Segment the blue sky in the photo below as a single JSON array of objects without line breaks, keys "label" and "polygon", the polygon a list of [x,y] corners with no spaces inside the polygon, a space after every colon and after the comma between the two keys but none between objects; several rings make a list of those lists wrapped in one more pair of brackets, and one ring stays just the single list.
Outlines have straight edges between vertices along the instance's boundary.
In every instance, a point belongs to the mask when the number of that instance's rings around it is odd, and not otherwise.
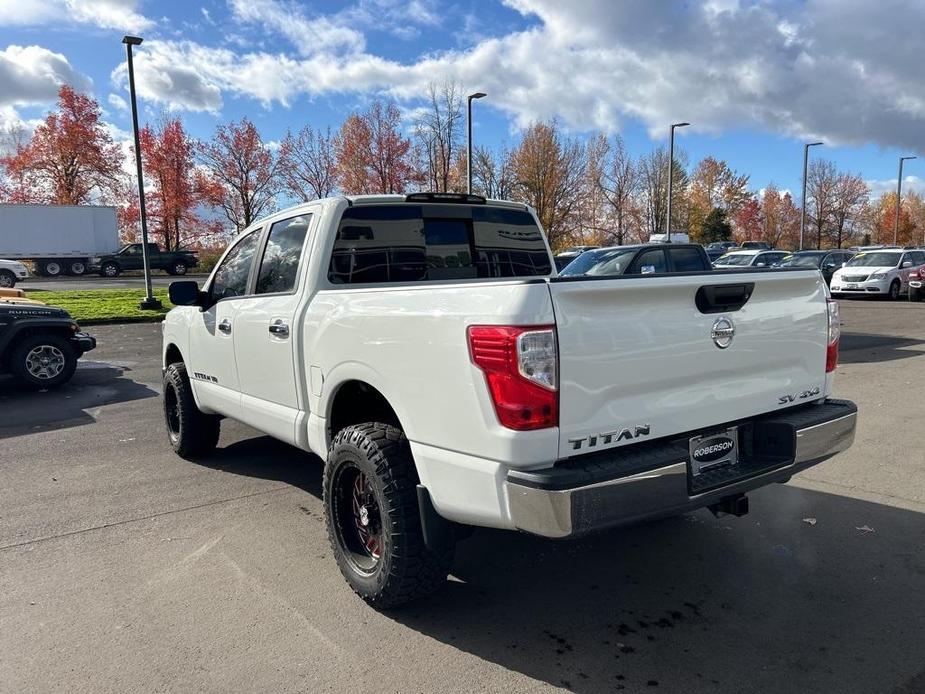
[{"label": "blue sky", "polygon": [[647,0],[459,0],[357,0],[353,2],[261,0],[0,0],[0,121],[32,124],[49,108],[61,81],[93,92],[120,137],[129,132],[121,36],[127,32],[145,36],[136,61],[143,120],[153,120],[166,111],[180,114],[193,136],[208,138],[218,122],[250,116],[267,140],[280,140],[288,127],[338,125],[346,115],[378,96],[393,98],[410,113],[418,105],[428,82],[454,78],[468,91],[485,90],[490,96],[476,104],[475,141],[493,146],[515,143],[519,129],[533,120],[557,118],[570,133],[582,137],[598,129],[621,134],[635,156],[666,142],[668,122],[686,120],[693,125],[679,133],[678,143],[693,163],[707,155],[727,160],[733,168],[750,175],[754,190],[773,182],[780,187],[799,191],[803,140],[820,138],[827,145],[812,152],[869,181],[876,194],[894,186],[899,154],[922,154],[922,162],[907,162],[907,185],[921,189],[925,173],[925,96],[922,89],[919,29],[925,25],[925,3],[856,0],[651,2]]}]

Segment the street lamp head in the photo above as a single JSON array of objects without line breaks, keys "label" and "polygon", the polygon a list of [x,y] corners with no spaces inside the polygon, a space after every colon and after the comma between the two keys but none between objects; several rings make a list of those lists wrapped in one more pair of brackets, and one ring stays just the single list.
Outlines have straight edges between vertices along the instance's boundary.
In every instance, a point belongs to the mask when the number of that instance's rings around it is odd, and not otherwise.
[{"label": "street lamp head", "polygon": [[821,142],[817,142],[807,143],[806,146],[808,147],[815,146],[819,146],[824,144],[824,143],[820,141]]},{"label": "street lamp head", "polygon": [[487,94],[485,93],[480,92],[476,92],[470,95],[469,94],[468,99],[472,100],[473,99],[480,99],[487,96]]},{"label": "street lamp head", "polygon": [[125,35],[122,40],[124,44],[137,46],[143,42],[143,39],[140,37]]},{"label": "street lamp head", "polygon": [[691,124],[687,122],[678,122],[680,123],[675,123],[671,124],[671,127],[674,128],[689,126]]},{"label": "street lamp head", "polygon": [[917,156],[907,156],[903,157],[900,157],[901,161],[908,160],[917,159]]}]

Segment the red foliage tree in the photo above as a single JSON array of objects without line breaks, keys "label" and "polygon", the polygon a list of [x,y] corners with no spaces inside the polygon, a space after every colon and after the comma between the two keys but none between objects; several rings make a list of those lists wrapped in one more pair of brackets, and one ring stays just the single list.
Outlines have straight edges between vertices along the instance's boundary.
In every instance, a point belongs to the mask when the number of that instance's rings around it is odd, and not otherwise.
[{"label": "red foliage tree", "polygon": [[376,100],[365,114],[352,114],[344,123],[335,141],[335,150],[340,187],[348,194],[371,193],[402,193],[415,175],[409,159],[411,141],[403,137],[399,129],[401,121],[400,111],[394,103],[385,103]]},{"label": "red foliage tree", "polygon": [[263,214],[274,210],[276,194],[279,190],[278,160],[263,142],[255,125],[246,117],[240,121],[219,126],[212,141],[199,146],[199,159],[207,171],[201,183],[205,201],[221,210],[237,231],[243,230]]},{"label": "red foliage tree", "polygon": [[150,228],[166,249],[173,250],[188,245],[202,235],[215,233],[215,222],[206,222],[198,212],[202,204],[206,202],[206,193],[211,191],[211,187],[194,165],[195,144],[187,135],[179,118],[166,119],[157,129],[146,126],[140,133],[140,139],[145,178],[151,184],[146,196],[146,209]]},{"label": "red foliage tree", "polygon": [[737,241],[753,240],[759,238],[762,233],[762,214],[761,205],[756,197],[752,196],[740,208],[735,217],[736,237]]},{"label": "red foliage tree", "polygon": [[45,203],[79,205],[112,195],[117,188],[122,174],[123,154],[101,122],[100,105],[92,98],[64,84],[59,90],[57,111],[50,113],[35,130],[30,141],[4,160],[3,165],[9,178],[14,181],[13,192],[21,197]]}]

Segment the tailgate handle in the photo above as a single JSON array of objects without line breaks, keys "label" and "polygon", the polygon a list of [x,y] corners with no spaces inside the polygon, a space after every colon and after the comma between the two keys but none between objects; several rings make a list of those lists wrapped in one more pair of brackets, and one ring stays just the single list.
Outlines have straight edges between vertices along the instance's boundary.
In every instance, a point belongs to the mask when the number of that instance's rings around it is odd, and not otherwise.
[{"label": "tailgate handle", "polygon": [[742,283],[740,284],[714,285],[701,286],[696,292],[695,301],[698,310],[704,314],[732,312],[741,309],[747,302],[752,294],[754,287],[754,283]]}]

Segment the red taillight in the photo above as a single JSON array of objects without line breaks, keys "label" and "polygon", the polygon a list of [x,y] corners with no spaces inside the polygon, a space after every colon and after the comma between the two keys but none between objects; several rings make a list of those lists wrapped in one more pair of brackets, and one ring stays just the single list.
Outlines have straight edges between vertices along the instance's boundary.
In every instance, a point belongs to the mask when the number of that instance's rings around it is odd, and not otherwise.
[{"label": "red taillight", "polygon": [[471,361],[483,371],[498,419],[504,427],[520,431],[540,429],[558,426],[558,411],[556,335],[554,326],[472,326],[467,329]]},{"label": "red taillight", "polygon": [[838,360],[838,350],[840,335],[840,319],[838,302],[828,297],[827,302],[827,341],[826,364],[826,373],[831,373],[836,369]]}]

